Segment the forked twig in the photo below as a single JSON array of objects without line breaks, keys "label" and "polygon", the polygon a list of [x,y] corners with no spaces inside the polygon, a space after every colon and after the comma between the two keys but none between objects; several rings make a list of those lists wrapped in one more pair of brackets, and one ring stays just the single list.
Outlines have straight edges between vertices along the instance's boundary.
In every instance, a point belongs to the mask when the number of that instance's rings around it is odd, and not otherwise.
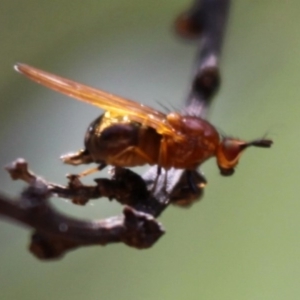
[{"label": "forked twig", "polygon": [[[142,177],[129,170],[121,168],[115,168],[111,179],[100,178],[95,180],[95,185],[89,186],[83,185],[77,176],[69,176],[69,183],[66,187],[48,182],[28,170],[27,161],[19,159],[9,165],[7,169],[13,180],[23,180],[29,184],[19,198],[14,200],[0,193],[0,214],[15,221],[34,229],[31,240],[30,251],[36,256],[41,259],[59,258],[69,250],[88,245],[105,245],[109,243],[122,242],[130,246],[141,249],[151,247],[164,233],[162,226],[155,218],[160,215],[169,204],[185,206],[190,205],[202,195],[204,186],[206,182],[203,176],[198,171],[188,171],[172,170],[168,171],[167,187],[165,187],[165,176],[160,176],[155,193],[150,195],[147,187],[151,185],[157,173],[156,167],[150,168],[146,174]],[[183,36],[195,39],[199,46],[198,56],[196,62],[195,73],[184,111],[204,118],[213,96],[219,88],[220,82],[219,62],[222,43],[230,6],[230,0],[196,0],[192,7],[177,19],[176,26],[177,32]],[[76,204],[83,205],[92,199],[103,197],[114,199],[124,205],[123,215],[99,221],[84,221],[71,218],[58,212],[49,202],[49,198],[54,195],[69,199]]]}]

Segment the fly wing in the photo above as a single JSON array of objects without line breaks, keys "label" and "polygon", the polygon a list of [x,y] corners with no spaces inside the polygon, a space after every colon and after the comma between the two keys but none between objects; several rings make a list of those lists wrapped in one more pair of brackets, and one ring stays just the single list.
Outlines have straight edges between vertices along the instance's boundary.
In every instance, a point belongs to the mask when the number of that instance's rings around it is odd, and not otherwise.
[{"label": "fly wing", "polygon": [[87,86],[65,78],[43,71],[25,64],[16,64],[14,69],[36,82],[61,93],[66,94],[66,95],[99,107],[107,111],[120,115],[128,116],[130,120],[132,120],[153,128],[160,134],[169,135],[175,135],[174,131],[166,119],[166,115],[149,107],[139,103]]}]

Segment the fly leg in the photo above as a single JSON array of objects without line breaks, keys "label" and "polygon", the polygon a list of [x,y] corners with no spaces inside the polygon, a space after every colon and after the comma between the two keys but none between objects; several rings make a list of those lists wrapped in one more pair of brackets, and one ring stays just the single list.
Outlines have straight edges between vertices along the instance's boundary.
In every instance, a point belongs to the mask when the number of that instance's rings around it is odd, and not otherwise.
[{"label": "fly leg", "polygon": [[164,183],[164,188],[166,192],[168,190],[166,189],[167,187],[168,171],[169,170],[165,170]]},{"label": "fly leg", "polygon": [[[159,153],[159,158],[158,162],[156,178],[155,178],[153,186],[151,190],[152,190],[152,194],[154,192],[157,186],[158,180],[161,174],[162,165],[164,166],[166,165],[167,151],[167,144],[165,139],[162,139],[161,141],[161,145]],[[167,183],[167,176],[168,174],[167,170],[169,169],[165,169],[164,179],[163,186],[163,190],[166,191]]]},{"label": "fly leg", "polygon": [[85,150],[81,150],[75,153],[71,153],[64,155],[60,157],[63,162],[63,163],[73,165],[88,164],[94,162],[91,156],[88,151],[89,150],[83,149]]},{"label": "fly leg", "polygon": [[[141,159],[141,164],[148,163],[149,165],[153,165],[156,164],[156,161],[138,147],[134,146],[129,146],[131,147],[128,147],[124,150],[113,157],[112,156],[111,161],[117,161],[117,160],[126,162],[132,162],[134,159],[134,157],[137,157]],[[157,168],[157,175],[154,182],[153,187],[151,188],[151,192],[152,194],[155,190],[158,180],[159,176],[161,172],[161,168],[159,165]]]},{"label": "fly leg", "polygon": [[[79,151],[75,153],[72,153],[61,156],[61,158],[64,163],[77,166],[77,165],[93,163],[94,161],[90,154],[89,154],[88,150],[84,149]],[[96,167],[88,169],[76,175],[78,178],[87,176],[87,175],[103,170],[106,166],[105,162],[101,163]]]},{"label": "fly leg", "polygon": [[161,171],[162,167],[158,165],[157,167],[157,171],[155,179],[153,185],[151,189],[151,193],[152,195],[155,191],[157,186],[158,180],[161,174]]},{"label": "fly leg", "polygon": [[79,178],[82,177],[84,177],[93,173],[103,170],[106,166],[106,164],[104,163],[102,163],[96,167],[88,169],[82,172],[77,175]]},{"label": "fly leg", "polygon": [[155,161],[146,153],[139,148],[135,146],[132,146],[128,147],[124,150],[111,158],[112,161],[121,160],[119,161],[123,160],[124,162],[132,160],[132,161],[135,160],[131,158],[135,157],[139,157],[142,161],[141,165],[142,164],[147,163],[150,165],[154,165],[155,163]]}]

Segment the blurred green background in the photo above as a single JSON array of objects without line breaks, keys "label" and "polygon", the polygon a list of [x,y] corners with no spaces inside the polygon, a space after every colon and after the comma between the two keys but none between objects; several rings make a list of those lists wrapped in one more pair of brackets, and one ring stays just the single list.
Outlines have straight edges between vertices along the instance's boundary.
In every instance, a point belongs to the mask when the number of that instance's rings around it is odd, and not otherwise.
[{"label": "blurred green background", "polygon": [[[134,300],[229,299],[250,300],[300,299],[300,198],[299,194],[300,144],[299,134],[300,116],[300,54],[299,23],[300,2],[295,0],[277,1],[233,1],[222,60],[222,86],[210,113],[210,121],[228,134],[247,139],[259,138],[265,135],[276,142],[271,150],[250,149],[244,156],[234,176],[226,179],[220,176],[213,159],[201,167],[209,180],[204,199],[189,209],[169,208],[160,219],[168,232],[152,249],[140,251],[122,245],[82,248],[55,262],[40,262],[27,252],[28,230],[2,219],[0,229],[0,299],[45,299],[81,299]],[[26,158],[35,172],[54,182],[66,183],[65,174],[82,170],[62,165],[58,158],[61,154],[81,148],[84,134],[88,125],[99,113],[98,109],[69,99],[31,82],[13,71],[13,63],[20,61],[159,108],[158,102],[179,108],[187,93],[197,46],[179,39],[172,33],[172,22],[177,15],[189,5],[190,1],[89,0],[85,1],[73,0],[50,1],[32,0],[2,0],[0,7],[0,92],[0,136],[1,140],[0,165],[4,165],[18,157]],[[95,201],[85,207],[77,207],[63,200],[54,199],[55,206],[68,214],[84,218],[103,218],[121,213],[121,206],[104,200]],[[11,181],[3,170],[0,174],[0,189],[16,197],[24,184]],[[93,181],[91,175],[85,182]]]}]

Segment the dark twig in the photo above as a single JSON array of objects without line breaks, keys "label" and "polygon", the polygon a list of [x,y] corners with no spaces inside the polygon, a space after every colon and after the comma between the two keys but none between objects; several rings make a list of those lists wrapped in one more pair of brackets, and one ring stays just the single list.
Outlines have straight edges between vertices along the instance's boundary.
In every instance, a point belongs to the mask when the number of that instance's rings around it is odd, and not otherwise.
[{"label": "dark twig", "polygon": [[[189,171],[169,170],[167,180],[167,186],[165,186],[165,173],[160,176],[155,192],[151,194],[148,191],[158,173],[156,167],[150,168],[148,172],[142,177],[127,169],[115,168],[111,179],[101,178],[95,180],[95,186],[84,186],[76,175],[69,176],[69,182],[67,186],[63,186],[47,182],[29,170],[25,160],[17,160],[6,168],[13,179],[26,181],[30,185],[22,194],[19,199],[13,200],[4,195],[0,195],[0,214],[34,229],[31,240],[30,250],[33,254],[42,259],[59,258],[69,250],[82,246],[93,245],[104,245],[110,243],[122,242],[130,246],[141,249],[151,247],[164,232],[161,226],[155,219],[170,204],[189,206],[203,194],[203,189],[206,182],[204,177],[198,171]],[[230,0],[197,0],[189,11],[182,15],[176,22],[177,32],[186,37],[196,38],[199,43],[199,48],[194,77],[184,111],[188,114],[192,114],[204,118],[213,96],[220,86],[219,60],[224,32],[230,4]],[[84,221],[71,218],[56,211],[49,203],[49,197],[54,195],[69,199],[75,204],[83,205],[92,199],[103,197],[114,199],[124,205],[123,215],[100,221]]]},{"label": "dark twig", "polygon": [[[131,207],[126,206],[123,211],[123,216],[114,217],[100,221],[80,221],[61,214],[52,207],[49,202],[49,198],[54,192],[63,196],[67,189],[44,181],[43,179],[36,176],[27,169],[27,163],[23,160],[18,160],[7,168],[12,178],[23,180],[31,184],[24,191],[19,199],[13,201],[4,195],[0,194],[0,213],[6,217],[10,218],[35,229],[32,238],[30,249],[37,257],[46,259],[53,258],[57,258],[63,255],[65,251],[81,246],[94,245],[104,245],[109,243],[122,242],[130,246],[141,249],[151,247],[164,232],[163,228],[151,215],[138,211]],[[76,197],[82,196],[81,192],[77,193],[73,190],[68,196],[73,193]]]},{"label": "dark twig", "polygon": [[[211,103],[212,98],[218,90],[220,85],[220,77],[219,64],[222,45],[224,35],[231,1],[229,0],[196,0],[191,8],[180,16],[175,23],[176,27],[178,33],[185,38],[196,38],[199,45],[199,49],[195,67],[195,73],[190,92],[184,110],[185,113],[205,118],[209,107]],[[199,188],[199,184],[202,180],[195,182],[195,190],[187,190],[185,197],[190,199],[189,203],[199,198],[203,193],[203,188]],[[173,187],[177,186],[176,179],[185,177],[187,171],[175,170],[170,170],[168,176],[168,182],[173,183]],[[144,179],[147,180],[156,176],[156,168],[152,168],[145,174]],[[162,183],[155,195],[159,198],[164,198],[163,187]],[[169,192],[175,190],[172,188]],[[202,178],[204,177],[197,173]]]}]

